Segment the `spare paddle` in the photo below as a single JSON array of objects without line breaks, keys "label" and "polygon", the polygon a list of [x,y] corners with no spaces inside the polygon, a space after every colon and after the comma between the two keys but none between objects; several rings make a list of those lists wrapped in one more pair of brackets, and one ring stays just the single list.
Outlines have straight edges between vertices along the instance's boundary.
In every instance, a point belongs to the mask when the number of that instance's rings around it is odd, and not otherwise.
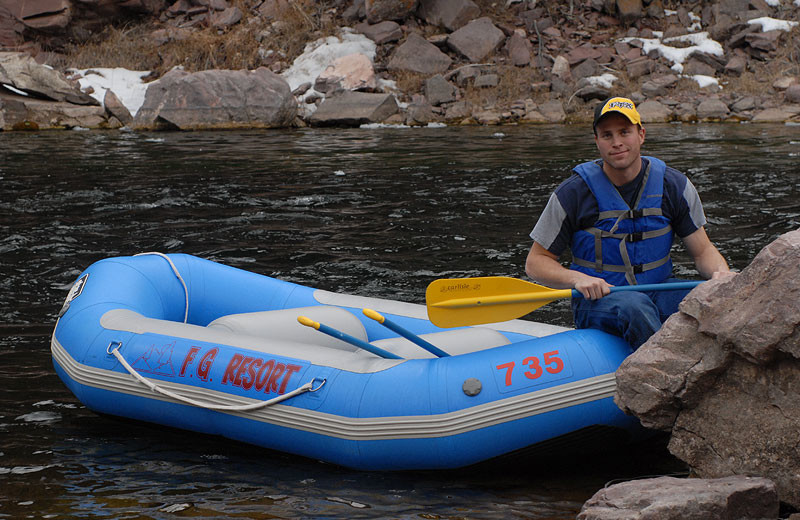
[{"label": "spare paddle", "polygon": [[364,315],[374,320],[419,346],[438,357],[447,357],[450,355],[429,342],[394,322],[385,317],[379,313],[371,309],[365,308],[363,311]]},{"label": "spare paddle", "polygon": [[[452,327],[500,322],[521,317],[555,300],[572,297],[582,297],[581,293],[573,289],[553,289],[511,277],[478,277],[459,279],[441,279],[433,281],[426,290],[426,299],[428,315],[431,322],[440,327]],[[611,288],[611,292],[624,291],[637,291],[641,292],[689,289],[699,285],[703,281],[685,281],[687,282],[617,286]]]},{"label": "spare paddle", "polygon": [[297,319],[299,323],[305,326],[313,328],[332,337],[339,339],[364,350],[383,358],[390,359],[404,359],[393,353],[387,351],[329,326],[317,322],[305,316],[299,316]]}]

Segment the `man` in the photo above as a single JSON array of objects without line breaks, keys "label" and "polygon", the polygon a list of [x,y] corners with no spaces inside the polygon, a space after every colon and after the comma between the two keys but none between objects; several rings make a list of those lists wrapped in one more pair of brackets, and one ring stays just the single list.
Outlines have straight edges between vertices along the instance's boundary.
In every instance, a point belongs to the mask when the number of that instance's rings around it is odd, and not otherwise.
[{"label": "man", "polygon": [[[596,328],[622,337],[635,349],[645,342],[676,309],[688,291],[610,292],[611,286],[658,283],[672,281],[670,251],[675,233],[680,237],[702,278],[715,278],[730,271],[726,261],[709,239],[704,228],[706,220],[698,194],[686,176],[653,157],[641,156],[640,149],[646,137],[635,105],[630,99],[614,96],[596,107],[593,125],[595,140],[601,159],[576,166],[573,174],[555,190],[530,236],[534,241],[526,261],[526,272],[535,281],[554,288],[575,288],[585,297],[572,300],[573,317],[577,328]],[[568,247],[572,253],[572,263],[568,269],[559,262],[559,257]]]}]

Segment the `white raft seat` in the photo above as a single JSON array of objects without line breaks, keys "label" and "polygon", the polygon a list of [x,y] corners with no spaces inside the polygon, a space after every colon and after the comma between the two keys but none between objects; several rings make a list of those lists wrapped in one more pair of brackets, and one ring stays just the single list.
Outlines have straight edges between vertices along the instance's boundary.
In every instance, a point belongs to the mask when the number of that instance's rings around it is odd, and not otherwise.
[{"label": "white raft seat", "polygon": [[362,349],[301,324],[296,320],[300,316],[306,316],[317,322],[326,324],[338,330],[363,341],[368,341],[366,330],[360,320],[347,310],[332,306],[311,306],[269,311],[263,311],[228,315],[220,317],[208,324],[209,328],[221,329],[237,334],[316,345],[354,352]]},{"label": "white raft seat", "polygon": [[[228,315],[219,318],[210,323],[207,327],[225,330],[231,333],[324,346],[356,353],[360,356],[374,357],[375,355],[348,343],[301,324],[296,320],[300,316],[305,316],[366,342],[368,338],[365,328],[359,319],[350,312],[342,308],[331,306],[312,306],[306,307]],[[468,329],[457,329],[420,335],[425,340],[451,355],[463,354],[491,348],[511,343],[506,337],[496,330],[478,327],[473,327]],[[402,336],[369,342],[373,345],[407,359],[432,358],[436,356]]]}]

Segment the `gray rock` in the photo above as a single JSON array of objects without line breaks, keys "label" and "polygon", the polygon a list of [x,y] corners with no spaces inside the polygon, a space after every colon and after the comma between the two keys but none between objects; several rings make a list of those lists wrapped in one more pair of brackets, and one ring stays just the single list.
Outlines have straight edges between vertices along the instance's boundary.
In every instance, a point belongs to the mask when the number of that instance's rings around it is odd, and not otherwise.
[{"label": "gray rock", "polygon": [[697,116],[696,109],[693,103],[687,102],[679,103],[673,110],[674,117],[679,121],[684,122],[694,122],[697,120]]},{"label": "gray rock", "polygon": [[586,78],[578,81],[576,85],[578,89],[575,93],[575,95],[586,101],[593,100],[603,100],[611,97],[611,90],[603,86],[589,82]]},{"label": "gray rock", "polygon": [[731,106],[731,110],[738,113],[754,110],[758,106],[758,102],[754,96],[745,96],[738,100]]},{"label": "gray rock", "polygon": [[66,28],[72,20],[72,16],[74,9],[69,0],[41,0],[35,1],[20,2],[19,19],[28,27],[38,30],[49,32],[57,32]]},{"label": "gray rock", "polygon": [[714,67],[695,58],[690,58],[684,66],[683,73],[689,75],[702,75],[714,77],[717,71]]},{"label": "gray rock", "polygon": [[368,22],[372,24],[389,20],[405,20],[417,7],[417,0],[365,0],[365,11]]},{"label": "gray rock", "polygon": [[630,78],[635,79],[650,74],[656,70],[656,62],[645,55],[640,57],[626,63],[626,70]]},{"label": "gray rock", "polygon": [[729,15],[730,16],[736,18],[742,13],[748,10],[750,1],[748,0],[720,0],[718,3],[718,8],[720,13]]},{"label": "gray rock", "polygon": [[448,121],[454,121],[466,119],[471,116],[472,110],[471,104],[467,101],[458,101],[446,107],[445,118]]},{"label": "gray rock", "polygon": [[756,123],[779,123],[791,120],[797,117],[800,112],[800,106],[796,105],[791,105],[787,106],[774,108],[768,108],[757,112],[750,121]]},{"label": "gray rock", "polygon": [[83,128],[95,129],[108,128],[119,128],[123,124],[115,119],[110,119],[105,109],[98,105],[76,105],[64,102],[38,99],[22,96],[0,93],[0,129],[7,131],[18,130],[37,130]]},{"label": "gray rock", "polygon": [[563,123],[566,119],[566,114],[560,101],[556,100],[550,100],[539,105],[538,110],[548,122],[555,123]]},{"label": "gray rock", "polygon": [[208,20],[213,27],[220,28],[227,28],[240,22],[243,17],[243,13],[239,7],[233,6],[218,12],[212,13]]},{"label": "gray rock", "polygon": [[399,24],[393,21],[383,21],[376,24],[362,23],[355,26],[355,30],[363,34],[372,40],[377,44],[381,44],[400,40],[403,34]]},{"label": "gray rock", "polygon": [[638,417],[644,426],[672,432],[668,450],[688,464],[699,477],[714,478],[735,475],[760,475],[775,482],[780,500],[800,508],[800,475],[797,448],[800,443],[800,401],[797,390],[800,386],[800,304],[800,282],[797,260],[800,255],[800,234],[798,230],[783,235],[763,249],[740,274],[728,278],[707,281],[693,290],[680,305],[680,311],[669,318],[660,330],[622,363],[616,374],[617,386],[616,402],[621,409]]},{"label": "gray rock", "polygon": [[449,82],[442,75],[437,74],[425,81],[425,95],[431,105],[438,106],[442,104],[451,102],[456,100],[456,87]]},{"label": "gray rock", "polygon": [[107,89],[104,99],[103,104],[107,112],[118,119],[123,125],[130,125],[133,120],[131,113],[119,99],[113,91]]},{"label": "gray rock", "polygon": [[425,125],[436,120],[431,104],[422,96],[415,95],[413,101],[407,106],[406,113],[405,123],[410,126],[414,126]]},{"label": "gray rock", "polygon": [[513,65],[519,67],[523,67],[530,64],[532,55],[532,48],[530,40],[526,37],[514,32],[509,38],[506,44],[506,51]]},{"label": "gray rock", "polygon": [[598,74],[600,70],[600,64],[595,60],[590,57],[571,69],[571,75],[573,79],[578,80],[585,78],[594,76]]},{"label": "gray rock", "polygon": [[254,71],[208,70],[191,74],[177,72],[166,75],[148,87],[143,105],[137,113],[133,123],[134,128],[211,129],[287,127],[294,121],[297,111],[297,104],[288,84],[282,77],[262,67]]},{"label": "gray rock", "polygon": [[436,47],[417,34],[412,32],[403,44],[397,48],[388,63],[388,69],[412,72],[427,75],[440,74],[446,71],[452,63],[452,59]]},{"label": "gray rock", "polygon": [[617,14],[624,25],[632,25],[643,16],[643,7],[642,0],[616,0]]},{"label": "gray rock", "polygon": [[701,101],[697,108],[697,116],[700,121],[718,121],[726,119],[730,112],[728,106],[718,98],[708,98]]},{"label": "gray rock", "polygon": [[668,89],[677,83],[679,78],[673,74],[664,75],[653,77],[649,80],[643,83],[641,91],[648,98],[667,95]]},{"label": "gray rock", "polygon": [[800,84],[792,84],[785,90],[784,94],[786,102],[795,103],[800,103]]},{"label": "gray rock", "polygon": [[734,55],[726,64],[724,69],[726,73],[731,74],[736,76],[740,76],[746,69],[747,64],[747,60],[743,57],[738,55]]},{"label": "gray rock", "polygon": [[504,33],[493,24],[490,18],[484,17],[474,20],[451,34],[447,41],[448,46],[474,63],[483,61],[487,56],[497,50],[504,41],[505,37]]},{"label": "gray rock", "polygon": [[382,122],[399,111],[395,98],[390,94],[370,93],[346,91],[338,95],[326,98],[309,119],[309,123],[314,126],[357,126],[364,124]]},{"label": "gray rock", "polygon": [[666,477],[629,481],[607,487],[599,491],[584,504],[576,520],[644,520],[648,519],[669,520],[770,519],[778,518],[779,503],[774,483],[765,478],[741,476],[733,476],[719,479],[685,479]]},{"label": "gray rock", "polygon": [[420,0],[419,6],[417,12],[420,17],[430,24],[441,26],[451,31],[455,31],[467,24],[467,23],[480,15],[480,9],[475,3],[470,0]]},{"label": "gray rock", "polygon": [[101,105],[98,101],[83,92],[74,84],[70,82],[58,71],[40,64],[27,54],[16,52],[0,52],[0,83],[9,85],[35,97],[41,97],[56,101],[80,105]]},{"label": "gray rock", "polygon": [[636,106],[639,112],[643,123],[650,123],[669,122],[671,119],[671,112],[670,108],[655,100],[648,100]]}]

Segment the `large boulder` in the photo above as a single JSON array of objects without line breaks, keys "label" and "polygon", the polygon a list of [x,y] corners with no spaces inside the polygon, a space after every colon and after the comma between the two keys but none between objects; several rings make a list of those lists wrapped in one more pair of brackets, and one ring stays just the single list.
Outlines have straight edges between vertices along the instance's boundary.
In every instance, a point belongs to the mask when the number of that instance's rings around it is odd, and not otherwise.
[{"label": "large boulder", "polygon": [[0,83],[8,85],[33,97],[81,105],[99,105],[98,101],[81,91],[78,86],[70,82],[59,72],[50,67],[42,66],[27,54],[15,52],[0,52]]},{"label": "large boulder", "polygon": [[638,417],[644,426],[672,432],[668,450],[688,464],[699,477],[713,478],[734,475],[763,476],[775,482],[781,501],[800,508],[800,460],[797,449],[800,444],[800,285],[800,234],[798,230],[783,235],[763,249],[748,267],[736,276],[707,282],[694,289],[681,303],[679,312],[669,318],[660,331],[621,364],[617,372],[617,392],[615,400],[621,409]]},{"label": "large boulder", "polygon": [[148,87],[143,104],[136,114],[132,126],[139,129],[157,128],[189,130],[206,129],[267,128],[286,127],[293,124],[297,111],[297,104],[288,84],[282,77],[262,67],[254,71],[211,70],[194,73],[173,71]]},{"label": "large boulder", "polygon": [[78,128],[93,129],[122,127],[122,123],[114,117],[110,117],[103,107],[95,105],[75,105],[70,103],[32,98],[28,96],[13,95],[0,92],[0,129],[5,131],[26,130],[69,129]]},{"label": "large boulder", "polygon": [[314,126],[357,126],[364,124],[382,122],[398,112],[399,108],[393,95],[387,94],[345,91],[340,94],[326,98],[309,119],[309,123]]}]

